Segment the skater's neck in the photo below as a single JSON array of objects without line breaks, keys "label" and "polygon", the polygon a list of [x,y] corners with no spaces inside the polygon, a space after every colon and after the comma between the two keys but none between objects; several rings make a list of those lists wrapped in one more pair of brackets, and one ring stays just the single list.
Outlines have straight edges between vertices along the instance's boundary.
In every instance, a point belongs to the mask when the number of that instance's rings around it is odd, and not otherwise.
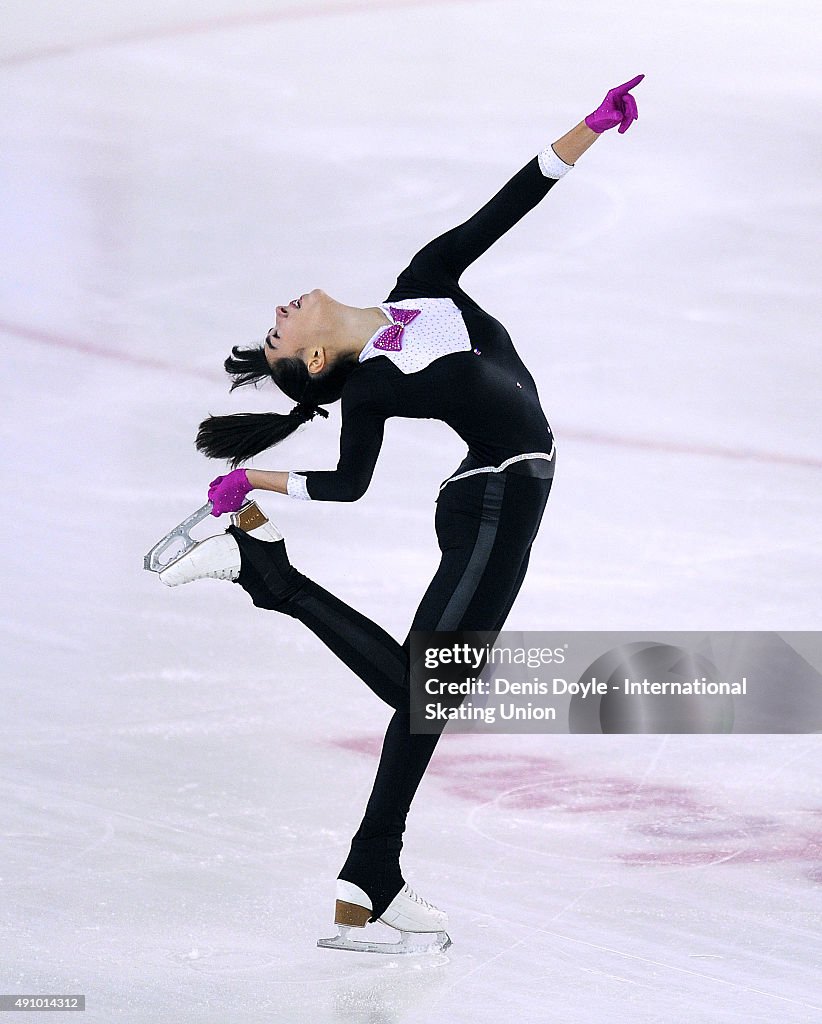
[{"label": "skater's neck", "polygon": [[382,327],[389,326],[392,322],[385,312],[378,306],[364,308],[341,305],[339,311],[339,326],[334,339],[329,346],[337,355],[358,357],[367,343]]}]

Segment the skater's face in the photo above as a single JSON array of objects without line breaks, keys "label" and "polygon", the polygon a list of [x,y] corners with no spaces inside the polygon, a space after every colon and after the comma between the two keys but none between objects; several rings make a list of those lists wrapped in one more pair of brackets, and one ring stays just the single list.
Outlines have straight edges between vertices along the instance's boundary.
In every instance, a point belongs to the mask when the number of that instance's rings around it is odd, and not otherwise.
[{"label": "skater's face", "polygon": [[266,337],[264,349],[269,366],[273,367],[277,360],[284,357],[297,357],[306,363],[310,373],[319,372],[325,365],[325,355],[323,347],[331,338],[334,324],[333,317],[334,300],[319,288],[291,301],[287,306],[277,306],[275,324],[269,331]]}]

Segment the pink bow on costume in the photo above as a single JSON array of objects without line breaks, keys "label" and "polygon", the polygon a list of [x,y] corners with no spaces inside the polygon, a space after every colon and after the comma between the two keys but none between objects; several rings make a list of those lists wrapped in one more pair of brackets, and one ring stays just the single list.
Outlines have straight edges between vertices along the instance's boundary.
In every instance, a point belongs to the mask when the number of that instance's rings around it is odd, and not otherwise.
[{"label": "pink bow on costume", "polygon": [[374,342],[374,348],[385,351],[398,351],[402,349],[402,338],[405,326],[418,316],[421,310],[405,309],[389,306],[390,314],[395,323],[385,328]]}]

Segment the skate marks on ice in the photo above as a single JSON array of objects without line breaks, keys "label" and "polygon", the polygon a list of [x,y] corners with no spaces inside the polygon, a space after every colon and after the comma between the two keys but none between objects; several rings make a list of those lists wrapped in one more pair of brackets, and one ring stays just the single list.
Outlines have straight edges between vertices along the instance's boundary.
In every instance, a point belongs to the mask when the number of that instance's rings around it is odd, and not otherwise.
[{"label": "skate marks on ice", "polygon": [[[676,956],[670,952],[668,960],[637,954],[625,949],[594,942],[554,930],[544,925],[531,929],[519,939],[503,944],[497,953],[485,958],[450,986],[446,994],[456,996],[456,988],[470,987],[475,977],[488,973],[489,969],[506,970],[506,961],[532,957],[541,949],[554,965],[557,979],[565,972],[566,983],[572,972],[587,976],[582,982],[587,986],[616,982],[624,1000],[639,1006],[656,997],[662,984],[668,989],[669,1006],[676,1006],[678,1002],[689,1007],[688,1017],[652,1017],[653,1021],[694,1019],[768,1021],[775,1019],[803,1024],[811,1024],[819,1019],[817,1012],[822,1012],[822,1002],[795,998],[754,985],[745,984],[734,977],[726,978],[671,962]],[[742,996],[753,997],[746,1007],[755,1005],[759,1009],[755,1018],[751,1011],[738,1016],[736,1008]],[[693,954],[695,960],[722,960],[719,956]],[[708,1009],[711,1004],[714,1008],[709,1017],[696,1016],[700,1009]],[[690,993],[699,992],[699,1007],[692,1006]],[[800,1011],[802,1017],[786,1016],[791,1011]],[[579,984],[565,986],[574,991]],[[723,1009],[731,1013],[730,1017],[723,1015]],[[583,1005],[587,1002],[590,993],[586,993]],[[805,1011],[812,1011],[814,1016],[807,1016]]]},{"label": "skate marks on ice", "polygon": [[[477,954],[478,961],[461,983],[479,984],[479,970],[511,971],[519,959],[548,956],[575,992],[589,974],[631,985],[631,990],[656,996],[662,969],[671,1004],[692,1005],[696,982],[708,1014],[712,998],[729,1007],[740,998],[759,1003],[766,997],[786,1012],[817,1010],[809,967],[818,959],[819,869],[822,864],[822,825],[818,807],[776,813],[773,794],[750,810],[734,809],[735,793],[662,780],[680,760],[664,736],[656,738],[651,756],[630,776],[630,758],[616,757],[620,773],[558,757],[531,754],[475,752],[456,743],[438,751],[427,772],[445,792],[469,805],[464,820],[448,827],[450,843],[473,859],[476,888],[493,914],[478,917],[459,894],[451,905],[459,921],[460,910],[471,928],[454,928],[461,966]],[[380,744],[368,736],[339,742],[343,748],[376,756]],[[767,766],[760,765],[752,792],[763,793]],[[777,776],[794,757],[773,766],[772,779]],[[740,946],[741,926],[755,938]],[[486,842],[459,836],[459,826]],[[523,901],[523,884],[528,884],[532,895]],[[686,778],[695,774],[684,770],[673,775]],[[542,879],[536,889],[525,880]],[[460,881],[465,864],[453,876]]]},{"label": "skate marks on ice", "polygon": [[317,949],[317,960],[309,969],[328,985],[323,1000],[323,1009],[315,1019],[342,1024],[405,1024],[410,1021],[456,1019],[449,1004],[447,1018],[436,1014],[444,996],[449,992],[452,974],[446,954],[431,954],[424,956],[376,956],[366,953],[353,953],[335,958]]},{"label": "skate marks on ice", "polygon": [[[813,787],[792,787],[792,810],[772,810],[779,802],[766,786],[797,762],[812,759],[812,747],[746,774],[756,798],[745,806],[727,789],[660,781],[679,758],[664,736],[655,738],[650,754],[630,776],[630,759],[618,758],[619,773],[587,764],[581,768],[566,758],[528,754],[463,751],[457,751],[439,749],[427,772],[436,786],[469,806],[464,819],[440,807],[432,817],[449,819],[447,844],[461,852],[459,865],[443,866],[442,885],[454,878],[455,960],[446,998],[453,1000],[491,974],[517,975],[520,962],[551,964],[542,981],[551,988],[562,978],[567,999],[574,999],[593,980],[616,986],[632,1001],[657,998],[663,983],[671,1006],[691,1007],[691,1019],[721,1019],[741,1003],[798,1023],[821,1010],[809,966],[818,960],[819,882],[822,877],[822,808],[802,799]],[[338,740],[337,747],[376,757],[380,739],[362,736]],[[479,914],[460,889],[466,869],[474,873],[473,891],[482,893],[487,913]],[[475,844],[460,829],[486,841]],[[742,926],[752,938],[740,944]],[[681,777],[698,777],[697,773],[673,772]],[[525,883],[532,895],[522,900]]]},{"label": "skate marks on ice", "polygon": [[145,939],[125,940],[119,933],[117,938],[96,938],[80,944],[77,951],[83,961],[90,960],[109,967],[134,968],[138,966],[173,967],[208,974],[231,974],[275,968],[280,961],[279,953],[270,949],[234,948],[223,948],[188,940],[173,946],[168,940],[153,943]]},{"label": "skate marks on ice", "polygon": [[[737,811],[698,786],[658,782],[652,779],[656,762],[664,747],[664,740],[641,777],[582,769],[556,757],[524,754],[476,752],[454,753],[437,750],[426,775],[437,779],[445,792],[474,805],[467,818],[467,826],[489,841],[564,862],[570,854],[575,861],[675,870],[724,864],[751,865],[777,863],[789,864],[814,884],[822,881],[822,806],[808,806],[790,817],[782,814]],[[604,825],[600,847],[568,845],[568,835],[579,835],[579,826],[557,822],[557,816],[591,817]],[[378,758],[381,743],[378,737],[366,736],[337,740],[336,747]],[[612,849],[615,839],[623,848]]]}]

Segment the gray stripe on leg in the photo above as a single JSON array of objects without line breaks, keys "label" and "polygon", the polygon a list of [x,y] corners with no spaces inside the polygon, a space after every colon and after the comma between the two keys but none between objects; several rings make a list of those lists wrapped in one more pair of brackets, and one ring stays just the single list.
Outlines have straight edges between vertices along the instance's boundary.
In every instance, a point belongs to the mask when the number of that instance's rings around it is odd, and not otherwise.
[{"label": "gray stripe on leg", "polygon": [[505,473],[489,474],[484,491],[480,525],[471,555],[459,581],[452,594],[435,628],[437,630],[453,630],[458,628],[471,600],[486,569],[497,533],[502,505],[502,498],[506,481]]}]

